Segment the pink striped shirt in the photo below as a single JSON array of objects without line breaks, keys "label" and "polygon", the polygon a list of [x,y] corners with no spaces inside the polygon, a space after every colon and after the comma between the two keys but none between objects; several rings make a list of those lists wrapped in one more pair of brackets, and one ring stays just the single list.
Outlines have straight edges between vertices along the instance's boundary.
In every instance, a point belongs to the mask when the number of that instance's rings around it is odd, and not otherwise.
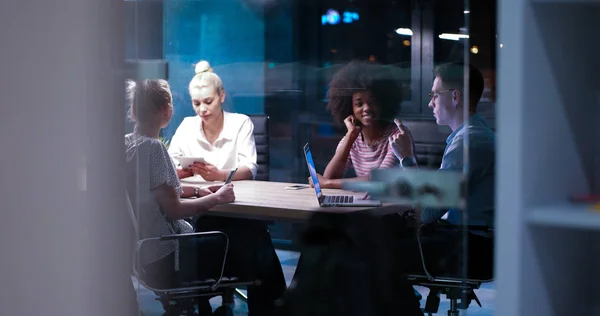
[{"label": "pink striped shirt", "polygon": [[[390,145],[389,146],[388,138],[390,135],[399,133],[398,129],[394,126],[390,126],[384,133],[374,144],[370,146],[359,136],[353,143],[348,157],[346,169],[353,168],[358,177],[370,176],[371,171],[374,169],[390,168],[399,166],[399,161],[394,154]],[[344,138],[342,138],[337,147],[336,151],[339,150]]]}]

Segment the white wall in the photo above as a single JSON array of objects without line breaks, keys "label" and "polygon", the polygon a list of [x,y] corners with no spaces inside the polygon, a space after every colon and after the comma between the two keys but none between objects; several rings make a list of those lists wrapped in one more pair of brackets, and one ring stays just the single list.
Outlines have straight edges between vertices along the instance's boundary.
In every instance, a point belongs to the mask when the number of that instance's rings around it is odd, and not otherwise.
[{"label": "white wall", "polygon": [[[597,119],[600,107],[597,103],[598,80],[593,69],[598,69],[600,45],[594,40],[600,15],[600,0],[505,0],[498,2],[499,26],[499,42],[504,44],[499,51],[497,121],[498,134],[496,200],[496,265],[497,295],[495,305],[497,315],[598,315],[597,267],[599,260],[597,243],[598,217],[584,206],[568,203],[569,196],[598,191],[598,143],[592,135],[598,135]],[[596,2],[596,5],[583,5],[579,2]]]}]

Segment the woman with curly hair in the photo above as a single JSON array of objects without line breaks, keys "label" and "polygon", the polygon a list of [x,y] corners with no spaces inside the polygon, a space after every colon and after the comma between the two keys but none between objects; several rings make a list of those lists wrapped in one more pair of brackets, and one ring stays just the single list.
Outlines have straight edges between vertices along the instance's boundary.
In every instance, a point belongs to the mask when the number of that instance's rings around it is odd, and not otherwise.
[{"label": "woman with curly hair", "polygon": [[[390,142],[394,141],[402,131],[394,124],[394,119],[398,111],[402,98],[401,89],[391,72],[382,65],[361,61],[353,61],[336,73],[329,85],[327,109],[331,112],[336,122],[345,126],[347,130],[346,135],[340,140],[334,156],[327,166],[323,175],[318,175],[321,187],[328,188],[341,188],[342,181],[367,180],[373,169],[388,168],[401,166],[400,162],[394,153]],[[357,178],[342,179],[348,169],[354,169]],[[409,133],[405,126],[401,126]]]}]

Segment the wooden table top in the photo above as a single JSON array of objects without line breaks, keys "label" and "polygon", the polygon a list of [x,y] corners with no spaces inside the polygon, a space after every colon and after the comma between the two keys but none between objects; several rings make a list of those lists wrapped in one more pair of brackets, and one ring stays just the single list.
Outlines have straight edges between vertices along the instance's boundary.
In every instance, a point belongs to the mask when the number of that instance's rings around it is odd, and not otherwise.
[{"label": "wooden table top", "polygon": [[[236,199],[233,203],[219,205],[212,208],[208,213],[212,215],[267,220],[303,221],[316,212],[344,213],[369,210],[379,214],[385,214],[398,211],[398,207],[384,206],[375,208],[367,207],[320,207],[314,189],[310,187],[297,190],[286,190],[285,187],[297,184],[290,183],[244,180],[233,182]],[[336,189],[322,189],[324,195],[352,195],[362,198],[365,193],[354,192]],[[196,178],[182,179],[182,185],[202,185],[219,184],[219,182],[203,182]]]}]

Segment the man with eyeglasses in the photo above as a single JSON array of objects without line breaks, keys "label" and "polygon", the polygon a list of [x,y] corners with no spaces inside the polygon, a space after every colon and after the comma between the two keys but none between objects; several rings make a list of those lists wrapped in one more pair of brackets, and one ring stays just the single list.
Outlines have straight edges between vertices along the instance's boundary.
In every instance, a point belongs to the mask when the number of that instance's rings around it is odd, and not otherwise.
[{"label": "man with eyeglasses", "polygon": [[[449,170],[462,172],[465,165],[464,146],[468,146],[468,173],[466,190],[467,212],[467,245],[463,244],[464,223],[462,210],[454,208],[450,209],[423,209],[421,215],[421,244],[427,268],[431,274],[453,274],[458,277],[464,264],[468,264],[470,276],[491,276],[493,269],[493,239],[492,230],[494,219],[494,194],[495,134],[481,116],[475,113],[484,88],[484,81],[480,71],[469,65],[449,63],[435,67],[435,77],[431,91],[429,104],[438,125],[447,125],[453,130],[446,140],[447,144],[443,155],[440,170]],[[401,162],[403,167],[417,167],[413,148],[413,140],[410,133],[406,133],[403,124],[396,122],[401,132],[389,140],[395,154]],[[416,256],[419,260],[406,255],[406,251],[410,252],[419,251],[419,247],[412,241],[404,241],[397,244],[396,253],[405,253],[401,259],[408,273],[417,273],[423,271],[420,260],[420,255]],[[462,261],[462,255],[466,250],[464,246],[468,249],[467,262]],[[466,105],[469,114],[468,121],[464,114]],[[468,74],[468,89],[463,85]]]}]

